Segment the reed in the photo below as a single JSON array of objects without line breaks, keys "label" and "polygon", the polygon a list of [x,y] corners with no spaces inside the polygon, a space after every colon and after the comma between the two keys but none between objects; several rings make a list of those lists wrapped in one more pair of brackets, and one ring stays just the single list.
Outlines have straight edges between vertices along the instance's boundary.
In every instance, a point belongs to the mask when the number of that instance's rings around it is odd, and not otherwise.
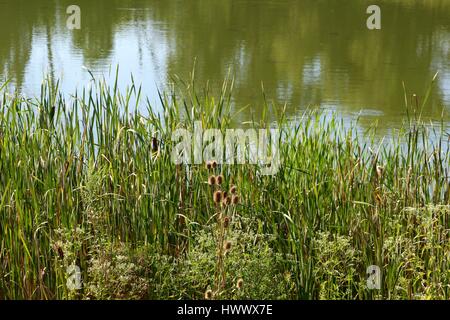
[{"label": "reed", "polygon": [[[273,124],[282,130],[280,147],[282,166],[275,176],[261,176],[258,165],[223,165],[215,163],[176,166],[171,159],[171,133],[178,128],[193,128],[194,121],[202,121],[203,126],[224,131],[232,125],[236,115],[231,100],[232,81],[227,79],[218,95],[196,92],[194,81],[187,84],[179,82],[167,92],[160,94],[161,112],[141,96],[141,89],[133,84],[124,92],[99,80],[68,98],[56,86],[44,81],[39,98],[27,99],[2,89],[0,110],[0,299],[36,299],[83,298],[84,291],[75,294],[67,289],[66,267],[73,264],[80,266],[84,281],[89,283],[92,258],[103,244],[124,244],[134,249],[149,247],[159,254],[182,259],[191,248],[196,231],[215,222],[220,227],[219,266],[216,271],[217,281],[225,281],[223,253],[230,249],[226,237],[229,224],[240,217],[255,221],[258,233],[274,235],[270,245],[275,252],[291,258],[285,260],[285,271],[289,270],[296,287],[292,289],[295,298],[310,299],[320,298],[383,299],[450,298],[450,232],[450,170],[449,131],[444,122],[430,125],[411,118],[389,138],[381,139],[372,131],[362,134],[358,123],[346,124],[336,115],[326,118],[318,111],[308,110],[297,120],[288,120],[282,109],[266,102],[263,114],[274,113],[276,120]],[[367,290],[365,269],[371,265],[381,266],[382,285],[380,290]],[[205,288],[197,297],[213,298],[221,288],[210,284],[214,291]],[[233,287],[245,288],[253,279],[240,279]],[[268,127],[268,121],[250,123],[255,128]],[[222,220],[212,219],[219,212]],[[162,281],[148,277],[148,282]],[[222,191],[229,192],[224,199]]]}]

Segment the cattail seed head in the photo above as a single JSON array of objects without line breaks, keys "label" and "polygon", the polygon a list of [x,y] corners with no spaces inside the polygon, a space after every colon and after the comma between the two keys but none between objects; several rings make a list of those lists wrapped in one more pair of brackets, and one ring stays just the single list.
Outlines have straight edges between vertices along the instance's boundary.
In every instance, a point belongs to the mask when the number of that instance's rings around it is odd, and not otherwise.
[{"label": "cattail seed head", "polygon": [[242,289],[244,282],[242,278],[239,278],[237,281],[236,286],[238,289]]},{"label": "cattail seed head", "polygon": [[223,191],[223,196],[225,199],[228,195],[228,192],[227,191]]},{"label": "cattail seed head", "polygon": [[235,194],[237,190],[236,186],[232,185],[234,186],[231,186],[230,191],[231,194]]},{"label": "cattail seed head", "polygon": [[214,162],[213,160],[211,164],[213,169],[215,169],[217,166],[217,161],[214,160]]},{"label": "cattail seed head", "polygon": [[240,199],[239,196],[235,195],[233,195],[232,199],[232,203],[234,204],[238,204]]},{"label": "cattail seed head", "polygon": [[208,289],[205,293],[205,299],[209,300],[212,299],[213,293],[211,289]]},{"label": "cattail seed head", "polygon": [[213,175],[209,177],[208,180],[208,184],[211,185],[215,185],[216,183],[216,177]]},{"label": "cattail seed head", "polygon": [[220,175],[216,177],[216,181],[218,185],[221,185],[222,184],[224,179],[223,175]]},{"label": "cattail seed head", "polygon": [[218,191],[214,192],[213,199],[216,204],[220,203],[222,199],[222,193],[219,189]]},{"label": "cattail seed head", "polygon": [[212,163],[209,161],[207,161],[205,167],[206,165],[206,169],[208,170],[211,170],[212,168]]}]

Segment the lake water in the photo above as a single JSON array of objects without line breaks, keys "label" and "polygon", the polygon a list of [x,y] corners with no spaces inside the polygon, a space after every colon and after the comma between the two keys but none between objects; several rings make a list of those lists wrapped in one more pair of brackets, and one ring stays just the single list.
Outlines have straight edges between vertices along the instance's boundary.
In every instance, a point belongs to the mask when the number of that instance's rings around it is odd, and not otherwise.
[{"label": "lake water", "polygon": [[[149,1],[111,0],[46,1],[42,0],[0,0],[0,82],[10,78],[12,85],[28,95],[37,94],[44,74],[53,79],[61,79],[63,91],[70,93],[87,84],[90,76],[83,66],[91,70],[95,76],[108,75],[110,68],[120,64],[120,85],[123,89],[129,83],[131,72],[151,102],[157,103],[157,87],[163,88],[175,74],[187,80],[196,60],[196,79],[199,87],[209,81],[211,87],[218,88],[229,72],[235,79],[233,99],[237,106],[249,106],[241,117],[257,116],[263,101],[262,83],[267,97],[281,104],[286,103],[289,116],[293,117],[309,106],[318,106],[327,110],[335,110],[349,119],[361,112],[367,126],[377,120],[383,129],[397,126],[405,115],[403,81],[409,96],[415,93],[422,99],[435,73],[440,71],[423,115],[438,120],[443,109],[446,113],[445,121],[450,122],[450,0],[379,0],[375,1],[311,0],[153,0]],[[375,3],[381,7],[381,30],[370,30],[366,27],[367,7]],[[66,12],[67,6],[77,4],[81,9],[81,30],[69,30],[65,24],[69,16]]]}]

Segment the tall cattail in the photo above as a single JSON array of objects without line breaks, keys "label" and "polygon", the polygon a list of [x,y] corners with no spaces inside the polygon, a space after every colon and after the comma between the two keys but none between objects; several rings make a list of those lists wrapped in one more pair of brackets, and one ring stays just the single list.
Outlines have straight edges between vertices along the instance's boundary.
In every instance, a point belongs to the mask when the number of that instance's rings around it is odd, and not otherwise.
[{"label": "tall cattail", "polygon": [[235,194],[237,191],[237,190],[236,186],[232,185],[234,186],[231,186],[230,191],[231,194]]},{"label": "tall cattail", "polygon": [[221,185],[222,184],[224,179],[223,175],[219,175],[219,177],[218,175],[216,181],[218,185]]},{"label": "tall cattail", "polygon": [[238,195],[233,195],[232,199],[232,203],[234,204],[238,204],[240,199]]},{"label": "tall cattail", "polygon": [[213,199],[216,204],[220,203],[222,199],[222,193],[219,189],[218,191],[215,191],[213,197]]},{"label": "tall cattail", "polygon": [[211,185],[211,186],[216,184],[216,177],[213,175],[209,177],[208,180],[208,184]]}]

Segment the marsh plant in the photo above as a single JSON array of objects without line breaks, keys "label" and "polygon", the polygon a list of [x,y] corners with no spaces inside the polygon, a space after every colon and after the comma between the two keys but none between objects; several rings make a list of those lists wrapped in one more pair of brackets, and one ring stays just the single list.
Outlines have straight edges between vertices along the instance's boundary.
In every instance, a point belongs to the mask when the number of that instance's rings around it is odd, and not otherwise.
[{"label": "marsh plant", "polygon": [[[256,130],[275,128],[279,130],[278,152],[282,163],[274,175],[261,174],[268,164],[259,162],[236,164],[194,162],[174,164],[172,133],[180,127],[193,132],[195,122],[200,121],[203,128],[215,128],[223,134],[237,124],[239,109],[233,105],[230,93],[234,81],[227,79],[220,92],[196,91],[194,82],[177,82],[160,97],[160,109],[141,98],[141,89],[133,83],[123,92],[101,80],[69,97],[60,92],[58,84],[43,83],[39,98],[28,99],[1,88],[0,115],[0,297],[4,299],[139,299],[143,298],[232,299],[275,298],[300,299],[450,299],[449,251],[450,173],[449,129],[443,121],[426,124],[420,120],[426,106],[426,94],[421,104],[405,92],[406,119],[403,126],[382,140],[374,127],[363,132],[357,122],[345,123],[340,117],[308,109],[297,119],[287,119],[283,109],[266,100],[260,121],[245,124]],[[67,266],[78,265],[81,273],[81,290],[67,289]],[[379,266],[382,273],[380,290],[367,289],[367,267]]]}]

